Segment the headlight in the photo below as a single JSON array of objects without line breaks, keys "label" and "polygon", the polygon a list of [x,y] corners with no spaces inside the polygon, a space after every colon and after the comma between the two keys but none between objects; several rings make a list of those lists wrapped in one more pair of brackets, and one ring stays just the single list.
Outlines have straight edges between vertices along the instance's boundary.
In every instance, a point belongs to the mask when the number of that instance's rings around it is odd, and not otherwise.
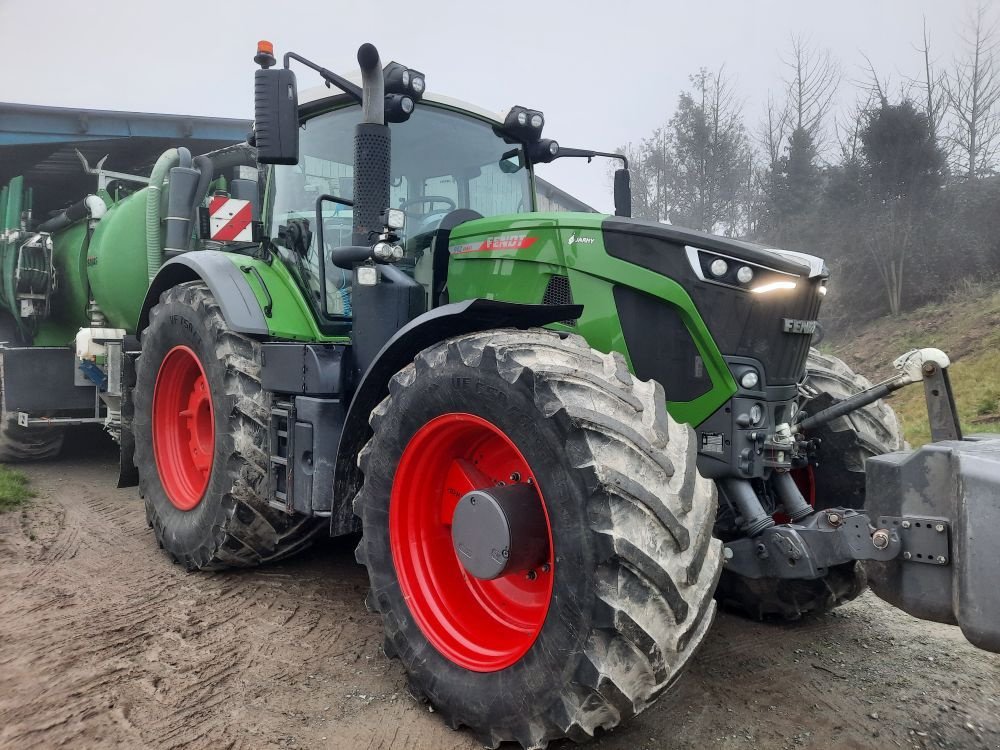
[{"label": "headlight", "polygon": [[410,74],[409,70],[404,70],[401,77],[402,83],[404,87],[410,87]]},{"label": "headlight", "polygon": [[749,413],[751,421],[751,424],[755,426],[760,424],[763,418],[763,407],[759,404],[754,403],[751,407]]},{"label": "headlight", "polygon": [[737,272],[737,278],[740,283],[748,283],[754,278],[754,272],[749,266],[741,266]]},{"label": "headlight", "polygon": [[419,96],[424,92],[425,86],[425,79],[421,76],[413,76],[411,82],[411,88],[413,92]]},{"label": "headlight", "polygon": [[759,377],[756,371],[750,370],[741,375],[740,382],[741,386],[746,389],[753,389],[759,384]]},{"label": "headlight", "polygon": [[722,277],[728,272],[728,265],[725,260],[718,258],[710,264],[710,272],[717,277]]},{"label": "headlight", "polygon": [[400,103],[401,110],[407,115],[411,114],[414,108],[414,104],[413,100],[409,97],[404,96]]},{"label": "headlight", "polygon": [[543,125],[543,119],[541,115],[536,113],[531,116],[531,126],[536,129],[541,129]]},{"label": "headlight", "polygon": [[527,113],[523,111],[517,113],[517,123],[522,126],[526,126],[528,118],[527,117]]}]

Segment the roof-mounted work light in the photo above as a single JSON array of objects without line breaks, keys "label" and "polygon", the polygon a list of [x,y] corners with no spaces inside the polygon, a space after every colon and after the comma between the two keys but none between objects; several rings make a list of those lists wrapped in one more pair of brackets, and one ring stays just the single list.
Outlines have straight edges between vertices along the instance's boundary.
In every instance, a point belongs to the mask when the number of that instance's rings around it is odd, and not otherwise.
[{"label": "roof-mounted work light", "polygon": [[539,111],[515,105],[507,114],[504,121],[504,130],[512,136],[524,142],[531,143],[539,140],[544,126],[544,115]]},{"label": "roof-mounted work light", "polygon": [[425,91],[426,85],[424,74],[395,62],[391,62],[384,68],[385,93],[403,95],[411,98],[414,102],[419,101]]}]

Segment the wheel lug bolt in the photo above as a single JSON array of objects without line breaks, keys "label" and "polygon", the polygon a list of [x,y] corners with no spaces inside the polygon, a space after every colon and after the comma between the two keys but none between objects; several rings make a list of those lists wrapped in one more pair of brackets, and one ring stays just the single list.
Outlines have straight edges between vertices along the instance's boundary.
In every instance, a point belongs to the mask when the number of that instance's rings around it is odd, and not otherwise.
[{"label": "wheel lug bolt", "polygon": [[544,563],[541,568],[543,572],[547,573],[551,570],[551,566],[547,563]]},{"label": "wheel lug bolt", "polygon": [[535,580],[537,577],[537,573],[533,570],[529,570],[526,575],[527,579],[530,580]]},{"label": "wheel lug bolt", "polygon": [[519,473],[515,471],[510,476],[510,481],[513,482],[519,482],[521,477]]}]

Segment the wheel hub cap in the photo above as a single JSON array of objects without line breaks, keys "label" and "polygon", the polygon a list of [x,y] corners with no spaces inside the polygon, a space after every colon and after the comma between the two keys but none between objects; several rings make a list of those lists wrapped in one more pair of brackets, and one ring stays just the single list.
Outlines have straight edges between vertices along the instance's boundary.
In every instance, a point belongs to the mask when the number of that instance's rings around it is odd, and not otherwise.
[{"label": "wheel hub cap", "polygon": [[533,486],[525,484],[514,484],[466,493],[459,501],[455,509],[452,522],[452,540],[458,560],[469,574],[481,580],[494,580],[509,572],[522,571],[526,574],[545,564],[548,551],[548,531],[545,515]]}]

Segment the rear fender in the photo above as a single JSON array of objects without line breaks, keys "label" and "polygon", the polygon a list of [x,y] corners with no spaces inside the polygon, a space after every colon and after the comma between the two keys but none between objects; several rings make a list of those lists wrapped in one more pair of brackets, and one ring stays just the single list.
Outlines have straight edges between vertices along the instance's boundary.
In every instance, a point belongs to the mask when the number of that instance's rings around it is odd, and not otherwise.
[{"label": "rear fender", "polygon": [[145,296],[136,330],[140,334],[148,324],[149,313],[164,291],[181,283],[200,280],[207,284],[216,299],[231,330],[252,336],[266,336],[295,341],[346,341],[347,326],[340,324],[337,331],[321,332],[316,318],[300,286],[284,263],[273,259],[267,260],[241,254],[216,251],[195,251],[182,254],[164,264],[159,270]]},{"label": "rear fender", "polygon": [[197,251],[179,255],[161,266],[146,293],[135,330],[139,337],[149,323],[149,311],[157,304],[162,293],[173,287],[186,282],[201,280],[207,284],[220,306],[223,315],[232,330],[251,335],[268,335],[269,329],[266,316],[245,274],[230,259],[227,253],[216,251]]},{"label": "rear fender", "polygon": [[368,421],[372,410],[389,394],[388,385],[393,375],[411,362],[420,351],[451,337],[496,328],[524,328],[544,326],[558,321],[576,319],[582,314],[583,307],[579,305],[541,305],[521,304],[482,299],[471,299],[438,307],[416,318],[396,333],[383,347],[360,380],[347,413],[338,448],[334,482],[335,503],[331,519],[331,535],[335,536],[356,531],[358,526],[350,504],[361,485],[362,475],[357,466],[357,456],[372,434]]}]

